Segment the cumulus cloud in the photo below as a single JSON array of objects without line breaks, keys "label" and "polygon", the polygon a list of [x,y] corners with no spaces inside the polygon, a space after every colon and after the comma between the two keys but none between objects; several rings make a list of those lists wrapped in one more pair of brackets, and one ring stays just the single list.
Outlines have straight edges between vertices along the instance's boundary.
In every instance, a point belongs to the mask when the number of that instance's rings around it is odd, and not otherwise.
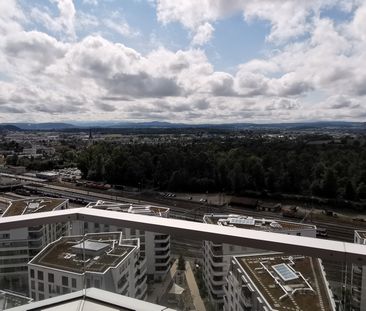
[{"label": "cumulus cloud", "polygon": [[212,37],[214,30],[213,26],[209,23],[205,23],[199,26],[192,40],[192,44],[195,45],[202,45],[210,41]]},{"label": "cumulus cloud", "polygon": [[[60,116],[64,119],[79,117],[96,119],[102,114],[105,118],[150,119],[201,122],[221,122],[287,120],[302,118],[313,119],[337,117],[360,119],[365,108],[366,90],[366,76],[363,65],[366,58],[366,39],[361,29],[364,21],[365,5],[350,1],[310,0],[305,2],[298,0],[225,1],[221,0],[191,1],[157,1],[156,6],[159,21],[166,24],[176,21],[181,22],[189,31],[192,41],[185,49],[170,50],[161,46],[144,53],[121,43],[109,41],[101,35],[87,34],[80,39],[75,32],[75,15],[78,23],[76,29],[101,26],[105,21],[85,12],[76,12],[72,1],[54,1],[58,5],[59,15],[54,16],[46,10],[34,8],[30,14],[50,30],[46,33],[36,30],[23,30],[25,15],[15,1],[0,1],[0,104],[0,112],[18,119],[21,112],[29,118],[42,116],[46,119]],[[266,39],[276,45],[276,52],[269,52],[241,64],[229,72],[218,71],[200,46],[208,42],[214,34],[213,23],[238,12],[249,22],[254,19],[267,20],[272,27]],[[350,10],[350,19],[336,22],[319,14],[323,8],[335,7],[342,10]],[[120,29],[125,37],[131,36],[132,28]]]},{"label": "cumulus cloud", "polygon": [[22,70],[30,69],[32,71],[38,71],[53,63],[57,59],[63,57],[66,52],[66,46],[62,43],[59,42],[54,38],[44,33],[35,31],[26,32],[22,31],[7,36],[4,42],[4,50],[9,61],[14,63],[15,66]]},{"label": "cumulus cloud", "polygon": [[[257,19],[268,21],[271,25],[271,31],[267,37],[268,40],[274,43],[281,43],[289,38],[298,37],[303,35],[311,30],[311,25],[307,22],[310,17],[319,15],[321,9],[334,7],[336,6],[343,11],[350,10],[358,0],[310,0],[306,1],[298,0],[260,0],[256,1],[246,0],[206,0],[197,2],[193,0],[179,0],[175,1],[165,0],[157,0],[157,14],[158,20],[165,24],[178,21],[187,28],[191,30],[197,30],[208,22],[218,21],[236,13],[241,13],[247,22]],[[360,22],[362,19],[362,14],[361,13]]]},{"label": "cumulus cloud", "polygon": [[76,39],[75,26],[75,18],[76,12],[74,4],[72,0],[55,0],[59,11],[59,16],[53,16],[48,12],[37,8],[33,8],[31,12],[32,18],[38,22],[42,23],[47,29],[56,33],[65,33],[68,39],[74,40]]}]

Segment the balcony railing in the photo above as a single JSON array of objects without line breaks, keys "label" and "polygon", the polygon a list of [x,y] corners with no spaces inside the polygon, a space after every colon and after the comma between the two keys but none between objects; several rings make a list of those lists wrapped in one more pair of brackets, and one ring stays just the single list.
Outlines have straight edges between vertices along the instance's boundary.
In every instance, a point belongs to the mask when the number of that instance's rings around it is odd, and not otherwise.
[{"label": "balcony railing", "polygon": [[304,237],[285,235],[277,233],[256,231],[254,235],[252,230],[247,229],[218,226],[181,220],[148,216],[85,208],[62,210],[55,211],[0,218],[0,231],[5,230],[51,223],[57,223],[71,221],[81,221],[96,222],[154,232],[159,232],[163,234],[169,234],[173,237],[182,237],[194,240],[212,240],[216,243],[225,243],[249,247],[258,248],[289,253],[294,253],[309,256],[314,256],[325,259],[335,260],[362,265],[366,265],[366,248],[362,245],[344,242],[326,240]]}]

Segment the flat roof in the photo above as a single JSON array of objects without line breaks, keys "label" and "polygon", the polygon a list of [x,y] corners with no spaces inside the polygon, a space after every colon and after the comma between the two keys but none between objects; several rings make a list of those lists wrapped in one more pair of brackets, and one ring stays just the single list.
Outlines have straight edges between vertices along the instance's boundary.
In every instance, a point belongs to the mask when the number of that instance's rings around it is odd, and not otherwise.
[{"label": "flat roof", "polygon": [[229,226],[239,228],[251,229],[263,231],[276,232],[286,231],[293,230],[301,230],[305,229],[316,230],[316,226],[314,225],[285,221],[261,218],[255,218],[247,216],[234,214],[205,214],[203,218],[204,223],[213,224],[224,226]]},{"label": "flat roof", "polygon": [[331,297],[331,293],[325,280],[324,273],[319,259],[310,257],[300,256],[290,256],[279,253],[268,253],[259,255],[250,255],[234,256],[235,260],[250,279],[250,283],[252,284],[265,300],[268,306],[277,310],[302,310],[306,311],[319,310],[327,311],[334,310],[334,302]]},{"label": "flat roof", "polygon": [[32,310],[37,311],[41,310],[60,311],[124,311],[124,310],[129,311],[174,311],[174,310],[166,307],[151,303],[103,290],[94,288],[88,288],[86,291],[84,290],[55,297],[39,301],[23,306],[13,308],[8,311],[30,311]]},{"label": "flat roof", "polygon": [[27,297],[20,294],[9,291],[4,290],[0,290],[0,310],[4,310],[15,307],[24,305],[30,303],[32,300],[32,298]]},{"label": "flat roof", "polygon": [[125,212],[130,213],[137,214],[141,214],[157,216],[165,216],[169,212],[169,208],[165,207],[150,205],[145,205],[126,203],[121,203],[99,200],[95,202],[91,202],[85,207],[100,209]]},{"label": "flat roof", "polygon": [[68,201],[67,199],[52,198],[46,197],[40,198],[32,198],[16,200],[10,201],[9,205],[1,217],[15,216],[33,213],[45,212],[52,211],[56,209]]},{"label": "flat roof", "polygon": [[[122,233],[118,232],[112,233],[86,234],[83,241],[83,236],[77,236],[63,237],[56,241],[50,244],[36,256],[31,260],[30,264],[38,265],[42,266],[81,274],[85,272],[93,272],[104,273],[111,267],[115,267],[121,262],[138,246],[138,240],[122,240]],[[85,251],[82,250],[85,245]]]}]

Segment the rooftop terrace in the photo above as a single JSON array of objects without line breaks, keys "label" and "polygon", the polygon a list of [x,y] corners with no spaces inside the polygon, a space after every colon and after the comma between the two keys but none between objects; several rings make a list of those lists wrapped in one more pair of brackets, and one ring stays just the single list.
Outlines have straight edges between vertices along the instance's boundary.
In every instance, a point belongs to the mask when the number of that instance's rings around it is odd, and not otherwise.
[{"label": "rooftop terrace", "polygon": [[31,198],[27,199],[15,200],[11,201],[9,205],[2,216],[2,217],[15,216],[33,213],[43,212],[47,212],[52,211],[56,209],[62,209],[63,206],[67,204],[68,200],[63,199],[49,198]]},{"label": "rooftop terrace", "polygon": [[302,230],[307,229],[312,230],[316,230],[316,226],[312,225],[299,223],[276,220],[261,218],[262,219],[245,216],[232,214],[219,215],[221,214],[206,214],[203,219],[205,223],[239,228],[259,230],[261,231],[276,232],[296,230]]},{"label": "rooftop terrace", "polygon": [[127,257],[138,245],[138,240],[122,240],[122,233],[111,233],[89,234],[85,235],[85,239],[81,236],[63,237],[47,246],[41,253],[34,257],[30,264],[39,265],[81,274],[85,271],[92,272],[105,273],[111,267],[115,267]]},{"label": "rooftop terrace", "polygon": [[169,211],[169,208],[165,207],[149,205],[142,205],[126,203],[119,203],[100,200],[95,202],[91,202],[85,207],[93,208],[109,210],[114,211],[118,211],[136,214],[141,214],[157,216],[166,216]]},{"label": "rooftop terrace", "polygon": [[266,301],[268,306],[276,310],[310,310],[321,310],[325,311],[334,309],[332,302],[331,294],[325,281],[320,261],[316,258],[300,256],[287,256],[277,253],[268,253],[268,254],[248,256],[236,256],[235,259],[246,273]]}]

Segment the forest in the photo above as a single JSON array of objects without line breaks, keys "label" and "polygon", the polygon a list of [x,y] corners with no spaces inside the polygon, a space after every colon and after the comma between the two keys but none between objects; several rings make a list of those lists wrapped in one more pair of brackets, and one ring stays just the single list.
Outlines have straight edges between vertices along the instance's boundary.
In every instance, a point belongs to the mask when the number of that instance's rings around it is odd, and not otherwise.
[{"label": "forest", "polygon": [[266,139],[258,137],[241,140],[213,139],[209,141],[194,141],[190,143],[129,144],[123,145],[103,142],[95,143],[81,151],[77,157],[77,165],[86,179],[114,184],[131,186],[147,189],[164,190],[182,192],[223,192],[241,195],[250,192],[292,194],[356,201],[366,199],[366,143],[355,140],[351,143],[346,140],[321,144],[310,144],[308,138],[304,137],[293,139]]}]

